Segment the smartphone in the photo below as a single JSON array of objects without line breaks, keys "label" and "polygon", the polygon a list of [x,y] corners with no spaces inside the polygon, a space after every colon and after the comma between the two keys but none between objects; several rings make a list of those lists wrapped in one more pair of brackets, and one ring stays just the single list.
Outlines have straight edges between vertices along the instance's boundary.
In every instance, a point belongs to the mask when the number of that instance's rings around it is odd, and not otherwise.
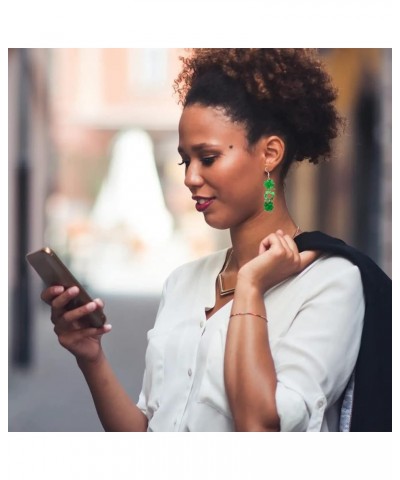
[{"label": "smartphone", "polygon": [[[55,285],[60,285],[66,288],[76,285],[79,289],[79,294],[67,305],[67,309],[70,310],[84,305],[93,300],[86,291],[52,249],[47,246],[37,251],[26,254],[26,259],[39,275],[47,287]],[[88,326],[97,327],[104,325],[106,318],[102,309],[99,306],[95,311],[88,314],[81,318]]]}]

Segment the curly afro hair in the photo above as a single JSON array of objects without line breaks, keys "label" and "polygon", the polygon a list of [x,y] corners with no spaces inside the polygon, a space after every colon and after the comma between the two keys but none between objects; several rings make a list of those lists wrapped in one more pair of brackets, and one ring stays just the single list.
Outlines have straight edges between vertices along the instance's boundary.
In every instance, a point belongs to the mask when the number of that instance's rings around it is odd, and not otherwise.
[{"label": "curly afro hair", "polygon": [[184,66],[174,83],[175,92],[179,94],[179,101],[184,107],[196,103],[207,106],[222,107],[232,121],[241,122],[246,128],[249,145],[253,145],[264,135],[277,134],[284,139],[286,148],[281,177],[285,176],[292,162],[307,160],[313,163],[318,163],[320,159],[328,157],[331,149],[331,142],[337,135],[343,120],[338,114],[334,105],[337,93],[315,50],[311,49],[242,49],[210,48],[208,49],[192,49],[188,57],[179,57]]}]

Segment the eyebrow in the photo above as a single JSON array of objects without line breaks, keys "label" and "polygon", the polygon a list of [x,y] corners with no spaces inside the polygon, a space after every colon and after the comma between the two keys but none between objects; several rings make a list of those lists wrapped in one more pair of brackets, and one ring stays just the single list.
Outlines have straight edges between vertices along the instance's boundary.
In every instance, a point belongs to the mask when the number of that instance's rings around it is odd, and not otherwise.
[{"label": "eyebrow", "polygon": [[[214,148],[218,146],[216,145],[205,143],[204,142],[202,143],[196,144],[191,147],[191,151],[192,150],[196,152],[200,151],[205,148]],[[183,148],[180,146],[178,146],[178,153],[185,153]]]}]

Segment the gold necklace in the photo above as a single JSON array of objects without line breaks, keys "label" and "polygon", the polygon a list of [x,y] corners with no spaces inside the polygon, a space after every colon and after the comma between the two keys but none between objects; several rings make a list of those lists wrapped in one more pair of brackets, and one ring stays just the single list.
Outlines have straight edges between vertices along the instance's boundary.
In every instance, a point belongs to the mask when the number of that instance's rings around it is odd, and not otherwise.
[{"label": "gold necklace", "polygon": [[229,256],[222,270],[219,274],[218,276],[219,286],[219,292],[220,296],[225,296],[233,292],[234,292],[235,288],[228,289],[224,289],[223,284],[223,280],[222,276],[230,263],[233,251],[233,247],[230,252]]},{"label": "gold necklace", "polygon": [[[223,284],[223,277],[222,277],[230,263],[233,252],[233,247],[230,252],[229,256],[222,270],[218,275],[219,289],[219,293],[221,297],[224,296],[228,295],[234,292],[235,288],[228,289],[224,289]],[[292,237],[292,239],[296,237],[300,231],[300,227],[298,225]]]}]

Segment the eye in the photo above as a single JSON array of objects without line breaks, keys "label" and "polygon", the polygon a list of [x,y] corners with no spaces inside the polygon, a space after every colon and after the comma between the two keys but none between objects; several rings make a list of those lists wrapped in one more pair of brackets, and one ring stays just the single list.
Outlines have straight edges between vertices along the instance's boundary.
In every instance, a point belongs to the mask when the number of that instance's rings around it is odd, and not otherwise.
[{"label": "eye", "polygon": [[[207,156],[200,158],[201,163],[205,166],[211,166],[214,162],[217,159],[218,155],[214,155],[212,156]],[[190,164],[190,160],[182,157],[182,161],[177,165],[185,165],[185,166],[187,169]]]},{"label": "eye", "polygon": [[203,157],[201,160],[204,165],[208,166],[212,165],[215,160],[216,160],[218,156],[216,155],[212,156]]},{"label": "eye", "polygon": [[185,165],[186,169],[187,168],[190,162],[188,161],[190,160],[181,159],[183,160],[179,163],[177,164],[180,165]]}]

